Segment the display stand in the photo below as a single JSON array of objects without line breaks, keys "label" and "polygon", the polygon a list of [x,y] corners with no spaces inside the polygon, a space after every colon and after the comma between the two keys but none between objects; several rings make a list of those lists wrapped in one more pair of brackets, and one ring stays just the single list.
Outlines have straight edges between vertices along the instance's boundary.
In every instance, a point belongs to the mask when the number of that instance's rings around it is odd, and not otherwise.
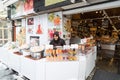
[{"label": "display stand", "polygon": [[[68,62],[70,61],[66,62],[68,61],[64,62],[46,62],[46,80],[78,80],[79,76],[79,61],[74,61]],[[83,80],[82,78],[81,80]]]},{"label": "display stand", "polygon": [[21,73],[21,59],[22,55],[14,54],[14,53],[9,51],[8,55],[9,59],[8,60],[8,65],[7,63],[8,67],[9,67],[16,71],[16,72]]},{"label": "display stand", "polygon": [[79,55],[79,60],[77,61],[68,61],[52,62],[46,61],[46,58],[35,60],[28,57],[26,57],[22,55],[16,54],[11,51],[8,50],[4,48],[0,48],[1,53],[0,56],[0,61],[7,65],[9,67],[13,69],[22,75],[25,76],[31,80],[85,80],[90,74],[95,66],[96,54],[96,47],[94,47],[94,51],[92,51],[92,52],[85,55]]}]

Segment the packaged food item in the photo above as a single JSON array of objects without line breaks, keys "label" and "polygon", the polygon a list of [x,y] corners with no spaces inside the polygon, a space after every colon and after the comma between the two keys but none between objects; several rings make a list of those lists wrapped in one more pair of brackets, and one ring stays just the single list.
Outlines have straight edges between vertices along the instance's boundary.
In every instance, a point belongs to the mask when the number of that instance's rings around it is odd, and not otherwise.
[{"label": "packaged food item", "polygon": [[76,54],[77,56],[77,50],[66,46],[67,47],[62,48],[64,47],[59,46],[58,48],[58,46],[52,49],[50,48],[47,48],[45,51],[47,55],[46,57],[47,61],[73,61],[77,60]]}]

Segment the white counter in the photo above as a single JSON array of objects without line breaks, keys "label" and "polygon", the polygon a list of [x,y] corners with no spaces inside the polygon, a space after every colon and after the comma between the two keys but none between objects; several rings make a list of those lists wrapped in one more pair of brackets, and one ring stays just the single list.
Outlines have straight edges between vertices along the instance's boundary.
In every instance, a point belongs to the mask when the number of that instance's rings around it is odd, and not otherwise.
[{"label": "white counter", "polygon": [[67,61],[69,62],[46,62],[46,80],[78,80],[79,76],[79,69],[80,65],[79,67],[79,61],[73,61],[71,62]]},{"label": "white counter", "polygon": [[87,78],[95,66],[96,54],[96,46],[95,49],[93,53],[89,53],[89,54],[83,56],[79,56],[79,60],[77,61],[70,61],[54,62],[49,62],[44,59],[46,58],[38,60],[33,60],[25,57],[21,55],[17,55],[10,51],[4,48],[0,48],[1,53],[0,55],[0,59],[3,63],[7,65],[11,68],[15,70],[20,73],[20,74],[25,76],[29,78],[31,80],[85,80],[85,78]]}]

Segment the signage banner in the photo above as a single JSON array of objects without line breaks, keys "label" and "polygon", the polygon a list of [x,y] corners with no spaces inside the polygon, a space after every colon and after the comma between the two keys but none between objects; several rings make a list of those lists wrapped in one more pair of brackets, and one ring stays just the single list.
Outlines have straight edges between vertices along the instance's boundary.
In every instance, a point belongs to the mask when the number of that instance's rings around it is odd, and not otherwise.
[{"label": "signage banner", "polygon": [[66,0],[45,0],[45,6],[53,5],[54,4],[59,3],[64,1]]},{"label": "signage banner", "polygon": [[22,5],[23,7],[23,2],[21,1],[19,1],[11,5],[11,15],[12,19],[14,17],[20,16],[22,14],[23,10]]}]

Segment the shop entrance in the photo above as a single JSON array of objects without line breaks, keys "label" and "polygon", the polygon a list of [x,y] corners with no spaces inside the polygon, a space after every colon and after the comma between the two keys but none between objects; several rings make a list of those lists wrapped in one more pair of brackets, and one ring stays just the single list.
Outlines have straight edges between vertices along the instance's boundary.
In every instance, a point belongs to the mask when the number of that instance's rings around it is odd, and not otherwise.
[{"label": "shop entrance", "polygon": [[98,71],[98,69],[109,72],[117,74],[118,73],[120,73],[120,62],[119,58],[120,51],[119,53],[120,46],[119,48],[120,34],[120,7],[115,8],[105,9],[93,11],[87,12],[83,12],[75,14],[65,14],[64,16],[64,20],[67,20],[68,23],[64,23],[64,29],[71,34],[70,44],[79,44],[81,39],[91,37],[91,35],[96,42],[97,50],[96,70],[97,69]]}]

